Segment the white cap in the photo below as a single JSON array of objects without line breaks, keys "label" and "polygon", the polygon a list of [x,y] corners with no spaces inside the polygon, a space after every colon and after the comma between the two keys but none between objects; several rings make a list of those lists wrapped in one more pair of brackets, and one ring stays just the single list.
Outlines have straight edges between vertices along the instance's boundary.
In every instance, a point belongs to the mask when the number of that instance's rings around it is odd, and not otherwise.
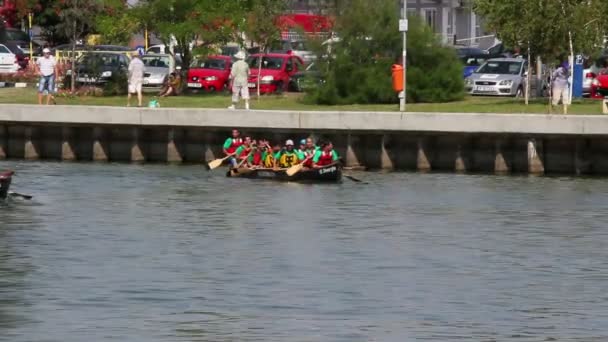
[{"label": "white cap", "polygon": [[285,144],[286,146],[290,146],[288,145],[294,146],[294,142],[291,140],[287,140]]},{"label": "white cap", "polygon": [[234,56],[235,58],[240,60],[244,60],[246,57],[245,53],[242,51],[238,51]]},{"label": "white cap", "polygon": [[52,51],[48,48],[44,48],[43,51],[43,53],[49,53]]}]

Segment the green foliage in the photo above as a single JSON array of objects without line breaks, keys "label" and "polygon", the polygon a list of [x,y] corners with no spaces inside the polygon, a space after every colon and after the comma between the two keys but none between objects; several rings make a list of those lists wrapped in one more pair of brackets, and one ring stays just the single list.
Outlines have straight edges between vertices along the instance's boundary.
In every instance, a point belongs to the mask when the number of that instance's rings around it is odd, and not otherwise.
[{"label": "green foliage", "polygon": [[[392,87],[391,66],[400,60],[402,43],[400,34],[397,29],[398,15],[393,0],[380,0],[373,2],[362,0],[353,0],[341,9],[341,14],[337,19],[335,28],[341,41],[332,45],[330,51],[326,45],[320,50],[317,62],[325,83],[308,93],[307,101],[328,105],[398,103],[398,98]],[[411,22],[408,47],[409,54],[407,92],[408,100],[412,102],[438,102],[462,99],[464,95],[461,66],[454,52],[440,45],[435,36],[421,21],[414,18]]]},{"label": "green foliage", "polygon": [[462,65],[453,49],[441,45],[432,30],[416,17],[411,17],[410,22],[410,29],[408,33],[408,55],[407,78],[407,94],[408,102],[446,102],[460,100],[464,97],[464,90]]},{"label": "green foliage", "polygon": [[201,49],[206,50],[210,47],[229,42],[234,36],[235,28],[241,15],[244,1],[240,0],[227,1],[223,0],[207,0],[203,1],[197,0],[146,0],[140,2],[138,7],[133,10],[139,21],[168,45],[174,39],[182,53],[183,66],[187,68],[190,64],[192,57],[189,45],[194,41],[198,42]]},{"label": "green foliage", "polygon": [[134,33],[139,32],[143,30],[143,26],[137,16],[133,15],[133,11],[129,10],[126,5],[122,0],[105,0],[103,12],[97,16],[95,21],[96,27],[96,31],[101,34],[102,44],[123,45],[128,45],[131,38]]},{"label": "green foliage", "polygon": [[540,56],[552,61],[569,54],[569,40],[571,35],[574,52],[592,55],[602,48],[604,36],[608,30],[608,22],[604,19],[608,13],[608,1],[602,0],[503,0],[499,1],[491,0],[474,0],[475,12],[483,17],[489,29],[495,30],[498,36],[506,45],[523,47],[525,49],[530,48],[531,54]]},{"label": "green foliage", "polygon": [[121,72],[117,72],[112,74],[111,78],[103,86],[103,95],[107,96],[126,95],[128,91],[128,77],[126,73]]},{"label": "green foliage", "polygon": [[284,0],[251,0],[245,8],[248,13],[245,22],[244,31],[248,38],[260,45],[261,51],[265,51],[269,48],[273,41],[280,39],[280,30],[276,24],[276,18],[284,12],[286,4]]}]

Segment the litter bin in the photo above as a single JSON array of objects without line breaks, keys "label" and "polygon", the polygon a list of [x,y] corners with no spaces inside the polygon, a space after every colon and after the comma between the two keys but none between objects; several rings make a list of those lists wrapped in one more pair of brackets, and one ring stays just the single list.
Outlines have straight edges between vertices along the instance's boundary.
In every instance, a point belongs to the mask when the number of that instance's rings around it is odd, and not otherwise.
[{"label": "litter bin", "polygon": [[402,92],[404,89],[403,78],[404,74],[404,70],[403,66],[398,64],[394,64],[392,67],[392,80],[393,90],[396,92]]}]

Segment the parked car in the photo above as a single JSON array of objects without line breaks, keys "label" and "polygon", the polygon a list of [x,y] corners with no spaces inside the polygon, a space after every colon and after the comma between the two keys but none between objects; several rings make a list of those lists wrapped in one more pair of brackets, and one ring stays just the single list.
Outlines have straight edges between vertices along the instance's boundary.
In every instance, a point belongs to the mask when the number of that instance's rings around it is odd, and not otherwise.
[{"label": "parked car", "polygon": [[518,97],[523,95],[524,90],[527,67],[525,60],[518,58],[496,58],[487,61],[475,71],[472,75],[465,79],[465,88],[467,92],[474,95],[514,96]]},{"label": "parked car", "polygon": [[[126,54],[117,52],[87,52],[78,59],[76,69],[76,80],[78,83],[97,84],[97,85],[105,83],[116,74],[121,73],[126,74],[128,70],[129,58]],[[67,74],[72,74],[69,70]]]},{"label": "parked car", "polygon": [[232,65],[232,58],[229,56],[209,56],[208,58],[199,60],[194,60],[188,72],[187,79],[187,85],[190,91],[204,90],[210,92],[227,90],[229,85],[229,78]]},{"label": "parked car", "polygon": [[472,75],[476,69],[478,69],[485,61],[489,59],[487,53],[482,55],[473,55],[469,56],[461,57],[461,61],[463,62],[463,73],[464,79]]},{"label": "parked car", "polygon": [[458,57],[461,58],[469,56],[489,55],[488,51],[483,50],[483,49],[472,47],[464,47],[460,46],[462,47],[456,47],[456,52]]},{"label": "parked car", "polygon": [[42,55],[42,47],[37,43],[32,41],[29,35],[25,32],[18,29],[12,28],[6,28],[6,35],[7,41],[2,43],[10,42],[16,45],[21,51],[25,55],[29,57],[30,53],[30,41],[32,45],[32,54],[36,56]]},{"label": "parked car", "polygon": [[313,62],[307,66],[305,70],[295,73],[290,79],[289,89],[298,92],[302,92],[315,87],[320,84],[324,82],[324,81],[319,70],[318,71],[317,63]]},{"label": "parked car", "polygon": [[153,54],[151,55],[142,55],[142,61],[145,66],[145,70],[143,84],[143,90],[159,91],[164,85],[170,74],[176,71],[176,62],[173,56],[169,54]]},{"label": "parked car", "polygon": [[592,82],[590,89],[590,97],[597,99],[602,99],[606,96],[608,96],[608,69],[603,69],[598,72],[596,78]]},{"label": "parked car", "polygon": [[159,45],[154,45],[149,47],[146,51],[146,54],[172,54],[174,57],[176,61],[177,65],[182,65],[183,54],[182,53],[181,49],[177,46],[173,46],[173,51],[171,51],[171,47],[169,45],[161,44],[157,44]]},{"label": "parked car", "polygon": [[[286,54],[269,54],[257,54],[252,56],[247,60],[250,67],[250,74],[248,84],[251,91],[257,91],[258,77],[260,80],[260,93],[279,93],[287,90],[291,77],[299,71],[304,70],[304,63],[300,57]],[[257,71],[261,62],[261,72]]]},{"label": "parked car", "polygon": [[18,44],[13,41],[6,41],[2,44],[9,49],[12,54],[14,54],[17,60],[17,64],[18,64],[20,69],[24,69],[28,67],[29,61],[29,53],[28,55],[24,54],[22,49],[18,46]]},{"label": "parked car", "polygon": [[293,55],[297,56],[301,58],[303,62],[307,64],[313,61],[316,57],[315,53],[308,49],[306,41],[298,40],[281,40],[272,47],[270,52],[272,53]]},{"label": "parked car", "polygon": [[17,60],[17,56],[10,51],[4,44],[0,44],[0,73],[13,73],[18,71],[19,67]]}]

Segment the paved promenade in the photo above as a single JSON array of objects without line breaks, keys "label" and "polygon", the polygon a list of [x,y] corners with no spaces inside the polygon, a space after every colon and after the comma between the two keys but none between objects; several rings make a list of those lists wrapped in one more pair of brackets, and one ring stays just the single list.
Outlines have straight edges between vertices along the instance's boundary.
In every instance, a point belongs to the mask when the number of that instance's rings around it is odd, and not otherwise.
[{"label": "paved promenade", "polygon": [[13,105],[7,104],[0,107],[0,122],[20,124],[102,125],[189,127],[227,128],[234,127],[249,128],[354,131],[373,131],[386,132],[397,131],[451,133],[489,133],[522,134],[578,135],[608,135],[608,116],[594,115],[568,115],[445,113],[352,112],[325,111],[321,112],[239,110],[233,111],[225,109],[135,108],[96,106],[59,106]]}]

